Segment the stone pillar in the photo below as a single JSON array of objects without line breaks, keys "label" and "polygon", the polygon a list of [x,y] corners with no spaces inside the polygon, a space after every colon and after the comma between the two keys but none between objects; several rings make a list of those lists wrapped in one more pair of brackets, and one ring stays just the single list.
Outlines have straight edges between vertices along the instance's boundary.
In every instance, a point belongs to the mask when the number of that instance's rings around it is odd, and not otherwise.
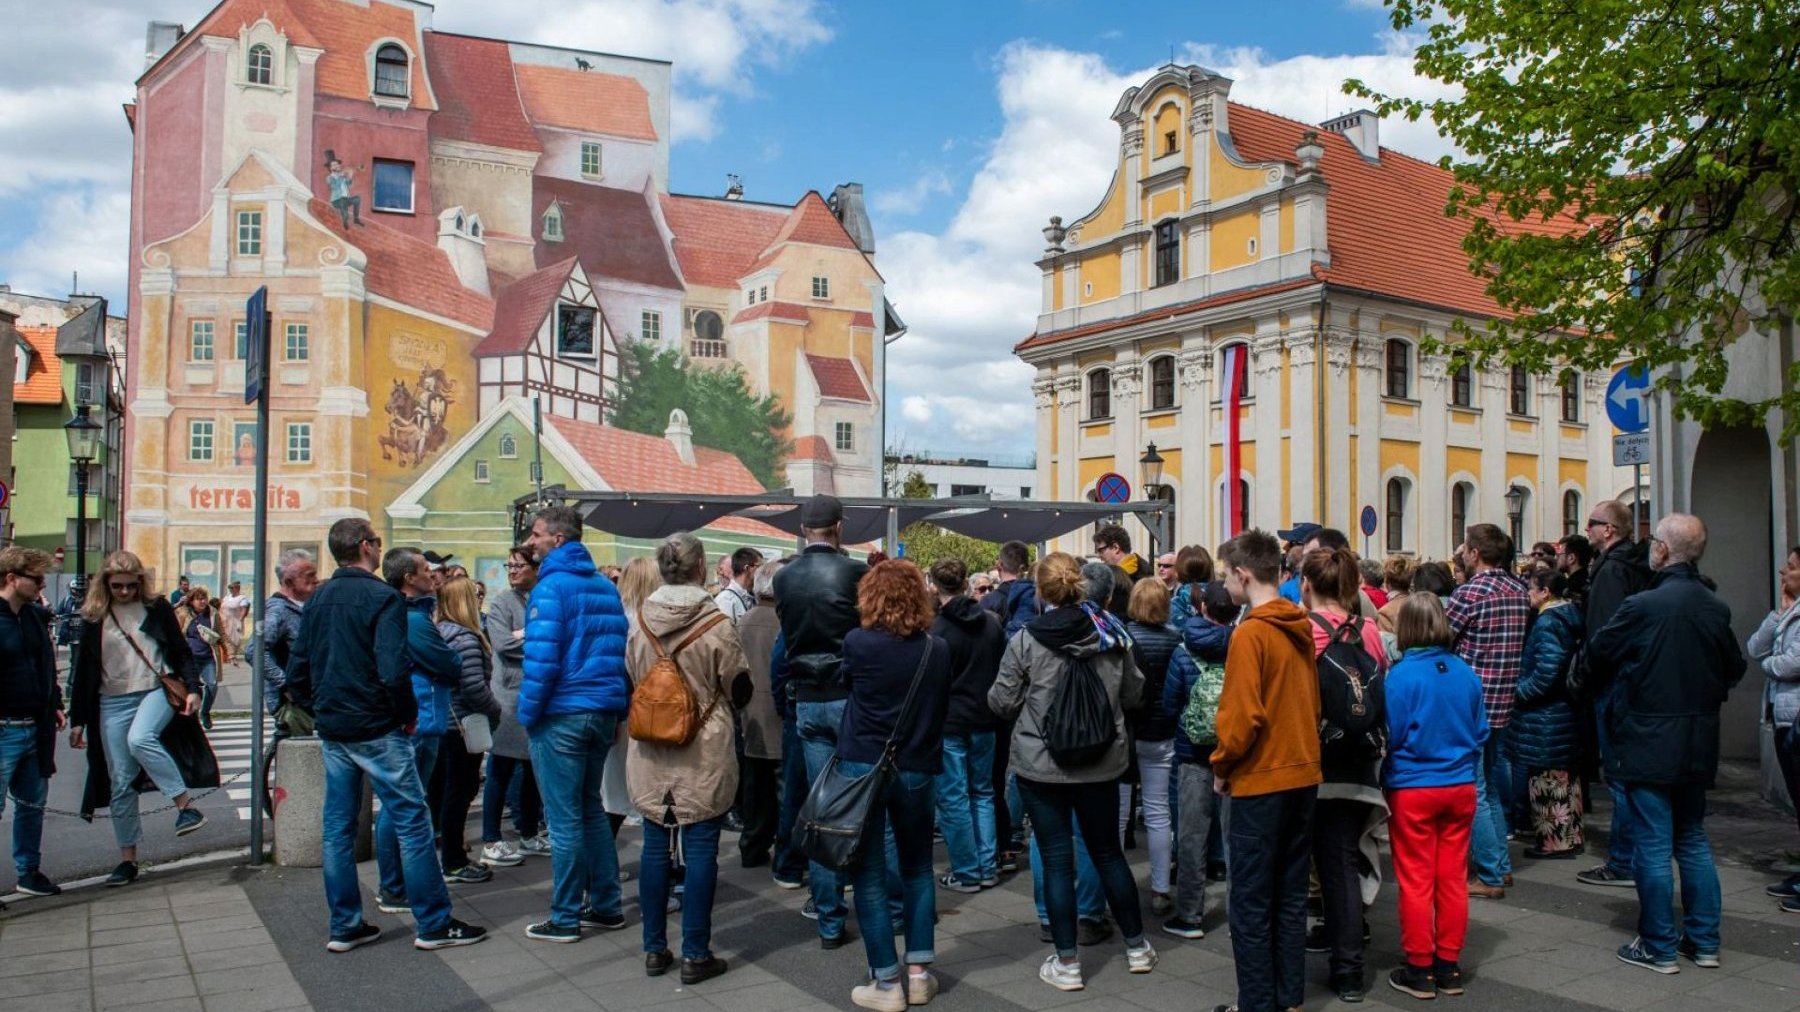
[{"label": "stone pillar", "polygon": [[1058,483],[1057,498],[1066,501],[1073,501],[1080,498],[1079,412],[1081,403],[1083,380],[1079,373],[1061,375],[1056,381],[1058,432]]},{"label": "stone pillar", "polygon": [[1508,439],[1510,403],[1509,394],[1509,371],[1503,367],[1498,369],[1490,367],[1477,372],[1477,403],[1482,409],[1480,426],[1482,451],[1479,484],[1469,510],[1468,524],[1492,523],[1507,531],[1510,523],[1504,497],[1508,486],[1506,460]]},{"label": "stone pillar", "polygon": [[1357,375],[1358,405],[1356,424],[1358,447],[1356,477],[1349,510],[1335,515],[1326,525],[1342,528],[1352,539],[1352,543],[1360,545],[1361,537],[1356,533],[1356,525],[1362,506],[1373,505],[1380,514],[1385,504],[1381,502],[1381,428],[1384,351],[1384,343],[1377,334],[1359,335],[1355,348],[1354,359]]},{"label": "stone pillar", "polygon": [[1316,376],[1320,330],[1316,327],[1307,327],[1300,331],[1287,334],[1284,338],[1290,366],[1287,394],[1290,398],[1289,425],[1285,434],[1289,440],[1290,460],[1286,480],[1289,484],[1289,515],[1276,518],[1282,527],[1312,518],[1317,512],[1318,475],[1317,460],[1322,448],[1317,445],[1317,423],[1319,404]]},{"label": "stone pillar", "polygon": [[1214,361],[1215,356],[1203,332],[1189,337],[1190,345],[1179,354],[1181,406],[1178,429],[1183,462],[1181,491],[1178,502],[1177,542],[1216,545],[1216,500],[1213,494],[1214,477],[1211,462],[1211,435],[1210,430]]},{"label": "stone pillar", "polygon": [[1281,488],[1288,477],[1281,469],[1280,448],[1282,398],[1286,395],[1281,383],[1282,347],[1279,318],[1272,313],[1257,320],[1256,334],[1251,343],[1251,382],[1256,398],[1249,422],[1256,449],[1255,471],[1252,479],[1251,526],[1274,530],[1280,525]]},{"label": "stone pillar", "polygon": [[1428,558],[1440,551],[1439,546],[1449,543],[1449,514],[1447,461],[1448,393],[1448,363],[1446,355],[1421,353],[1420,358],[1420,471],[1413,506],[1418,518],[1416,526],[1418,541],[1413,547],[1419,558]]},{"label": "stone pillar", "polygon": [[1330,518],[1350,513],[1351,474],[1349,470],[1351,425],[1349,391],[1352,337],[1334,321],[1325,338],[1326,389],[1321,392],[1326,415],[1324,441],[1318,452],[1325,455],[1325,512],[1319,516],[1305,518],[1322,524],[1329,524]]},{"label": "stone pillar", "polygon": [[1051,478],[1056,455],[1052,449],[1056,426],[1058,421],[1055,409],[1055,383],[1051,371],[1045,368],[1032,383],[1035,407],[1036,443],[1036,465],[1034,483],[1035,498],[1051,500],[1059,499],[1058,491],[1053,485]]}]

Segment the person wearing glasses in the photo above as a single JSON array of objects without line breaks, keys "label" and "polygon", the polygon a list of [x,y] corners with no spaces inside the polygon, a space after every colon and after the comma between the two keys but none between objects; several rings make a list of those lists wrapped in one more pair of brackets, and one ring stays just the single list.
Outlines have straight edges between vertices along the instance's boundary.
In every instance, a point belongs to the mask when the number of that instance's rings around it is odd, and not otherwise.
[{"label": "person wearing glasses", "polygon": [[0,550],[0,815],[9,793],[19,801],[13,823],[13,853],[19,892],[32,896],[54,896],[62,890],[39,869],[44,804],[47,794],[47,779],[54,771],[55,735],[65,724],[49,628],[51,614],[35,603],[43,589],[44,574],[53,561],[47,553],[14,545]]},{"label": "person wearing glasses", "polygon": [[85,623],[75,659],[69,722],[71,748],[88,749],[89,768],[81,815],[90,820],[95,809],[107,807],[122,860],[105,881],[107,886],[126,886],[137,878],[136,850],[141,834],[137,794],[142,773],[177,807],[176,835],[190,834],[205,825],[206,818],[193,804],[191,789],[219,787],[218,763],[196,718],[202,702],[202,685],[197,661],[168,601],[153,595],[147,573],[136,555],[122,550],[109,555],[88,589],[82,613]]}]

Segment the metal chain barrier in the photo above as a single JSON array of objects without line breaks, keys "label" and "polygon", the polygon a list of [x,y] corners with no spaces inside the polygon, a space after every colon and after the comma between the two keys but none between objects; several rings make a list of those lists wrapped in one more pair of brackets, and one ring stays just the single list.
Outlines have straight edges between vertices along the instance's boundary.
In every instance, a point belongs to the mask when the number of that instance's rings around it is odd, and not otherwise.
[{"label": "metal chain barrier", "polygon": [[[24,801],[8,791],[9,801],[20,808],[27,808],[41,811],[53,815],[77,818],[84,818],[80,812],[68,811]],[[220,782],[219,786],[198,791],[190,791],[190,804],[204,798],[235,783],[253,771],[245,769]],[[139,812],[140,817],[165,813],[181,807],[173,803],[158,808]],[[95,810],[92,818],[111,818],[110,811]]]}]

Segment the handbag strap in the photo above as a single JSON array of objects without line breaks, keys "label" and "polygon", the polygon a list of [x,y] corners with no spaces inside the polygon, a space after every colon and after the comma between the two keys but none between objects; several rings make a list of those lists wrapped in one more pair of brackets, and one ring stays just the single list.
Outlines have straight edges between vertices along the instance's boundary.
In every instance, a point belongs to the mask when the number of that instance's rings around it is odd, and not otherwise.
[{"label": "handbag strap", "polygon": [[123,636],[139,658],[155,677],[161,678],[164,673],[154,664],[150,660],[134,636],[118,620],[112,608],[109,603],[107,610],[107,616]]},{"label": "handbag strap", "polygon": [[[646,635],[659,659],[670,661],[680,671],[679,664],[675,659],[683,650],[697,641],[713,628],[726,620],[727,616],[721,612],[716,613],[707,620],[701,623],[677,644],[672,651],[665,651],[659,636],[649,630],[644,618],[643,604],[637,608],[639,627]],[[701,712],[697,726],[703,727],[725,694],[723,688],[715,688],[712,698]]]},{"label": "handbag strap", "polygon": [[883,762],[891,762],[896,751],[898,739],[901,729],[906,723],[910,710],[932,652],[933,640],[928,634],[925,638],[925,645],[905,698],[893,729],[883,749]]}]

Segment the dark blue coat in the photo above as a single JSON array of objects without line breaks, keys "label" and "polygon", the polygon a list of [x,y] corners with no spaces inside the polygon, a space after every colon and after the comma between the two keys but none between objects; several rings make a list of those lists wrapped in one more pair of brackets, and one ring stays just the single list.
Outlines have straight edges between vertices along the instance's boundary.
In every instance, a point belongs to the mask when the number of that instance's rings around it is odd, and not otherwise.
[{"label": "dark blue coat", "polygon": [[451,717],[450,694],[462,677],[462,661],[441,636],[433,617],[436,609],[436,598],[426,595],[407,600],[407,652],[410,676],[418,710],[415,734],[430,736],[446,734]]},{"label": "dark blue coat", "polygon": [[1197,755],[1194,746],[1180,730],[1179,717],[1186,706],[1192,688],[1200,674],[1193,661],[1224,663],[1232,627],[1214,623],[1203,615],[1193,615],[1182,628],[1182,640],[1187,652],[1177,649],[1173,652],[1162,694],[1163,708],[1175,722],[1176,757],[1179,762],[1209,763],[1211,749]]},{"label": "dark blue coat", "polygon": [[1580,758],[1580,721],[1565,688],[1564,676],[1570,659],[1585,635],[1580,611],[1573,604],[1563,604],[1540,613],[1532,624],[1524,647],[1510,731],[1514,761],[1528,770],[1571,770]]},{"label": "dark blue coat", "polygon": [[622,713],[628,708],[630,692],[624,657],[628,629],[616,587],[604,576],[599,574],[586,547],[578,542],[567,542],[545,555],[527,608],[522,679],[516,708],[519,721],[529,732],[545,717],[585,713]]},{"label": "dark blue coat", "polygon": [[1149,742],[1167,741],[1175,735],[1175,714],[1164,706],[1164,686],[1169,674],[1172,658],[1181,640],[1180,633],[1168,625],[1150,625],[1133,621],[1125,626],[1131,638],[1133,660],[1145,678],[1142,708],[1129,716],[1129,725],[1135,740]]},{"label": "dark blue coat", "polygon": [[366,570],[349,565],[339,567],[316,591],[301,614],[301,626],[293,645],[286,671],[287,695],[314,711],[318,736],[331,741],[358,742],[371,740],[415,722],[418,709],[409,676],[405,601],[399,592]]}]

